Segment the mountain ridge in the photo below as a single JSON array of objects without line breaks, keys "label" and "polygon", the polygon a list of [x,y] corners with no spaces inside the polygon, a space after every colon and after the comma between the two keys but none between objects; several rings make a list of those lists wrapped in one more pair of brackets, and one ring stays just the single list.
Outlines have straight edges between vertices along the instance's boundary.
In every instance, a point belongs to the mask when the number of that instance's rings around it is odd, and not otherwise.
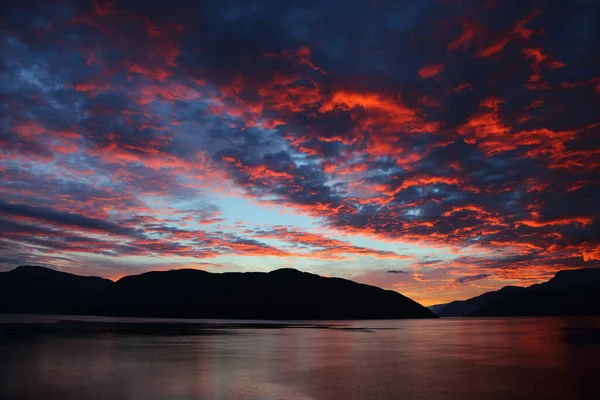
[{"label": "mountain ridge", "polygon": [[318,319],[373,319],[436,318],[431,311],[400,293],[339,278],[330,278],[288,268],[267,272],[237,272],[215,273],[192,269],[161,271],[151,271],[137,275],[124,276],[115,282],[97,277],[86,277],[37,266],[21,266],[9,271],[0,273],[0,312],[43,313],[146,317],[249,319],[299,320]]},{"label": "mountain ridge", "polygon": [[497,291],[487,292],[469,299],[431,306],[429,308],[440,317],[446,317],[477,316],[481,317],[504,316],[550,316],[573,315],[600,315],[600,268],[582,268],[584,269],[563,270],[559,271],[548,281],[526,287],[506,286]]}]

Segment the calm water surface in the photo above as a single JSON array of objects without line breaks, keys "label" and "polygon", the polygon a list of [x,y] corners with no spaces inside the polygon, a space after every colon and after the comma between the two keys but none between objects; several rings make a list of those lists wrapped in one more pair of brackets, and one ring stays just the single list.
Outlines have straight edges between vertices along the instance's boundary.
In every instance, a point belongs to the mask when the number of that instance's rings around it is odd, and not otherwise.
[{"label": "calm water surface", "polygon": [[310,322],[297,324],[239,321],[200,321],[154,320],[53,316],[0,316],[0,399],[41,399],[45,400],[188,399],[324,400],[383,399],[600,399],[600,318],[440,319],[436,320]]}]

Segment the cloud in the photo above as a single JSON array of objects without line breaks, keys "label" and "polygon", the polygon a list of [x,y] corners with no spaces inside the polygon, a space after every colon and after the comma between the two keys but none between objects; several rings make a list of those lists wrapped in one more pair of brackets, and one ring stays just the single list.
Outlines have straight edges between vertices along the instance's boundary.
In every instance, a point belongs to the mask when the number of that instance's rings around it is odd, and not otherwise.
[{"label": "cloud", "polygon": [[[600,225],[596,204],[600,202],[599,66],[592,61],[600,51],[599,33],[591,28],[600,11],[590,3],[553,1],[538,10],[529,2],[422,2],[407,8],[393,3],[291,2],[272,7],[241,2],[185,2],[158,8],[143,2],[126,0],[117,2],[64,2],[50,9],[35,1],[14,2],[1,22],[0,161],[3,233],[0,243],[11,251],[6,259],[35,252],[70,258],[69,252],[97,251],[105,255],[136,257],[305,257],[313,259],[408,259],[412,256],[346,239],[355,237],[413,246],[455,250],[454,267],[479,275],[493,267],[493,278],[538,279],[562,268],[597,266]],[[265,214],[283,209],[312,221],[301,226],[231,227],[232,208],[218,207],[235,197],[259,205]],[[431,262],[430,268],[444,268],[445,262]]]},{"label": "cloud", "polygon": [[465,276],[457,278],[456,278],[455,282],[458,283],[463,284],[480,280],[486,279],[493,275],[489,274],[476,274],[478,275]]},{"label": "cloud", "polygon": [[418,73],[417,73],[419,77],[424,78],[422,79],[432,78],[441,74],[444,70],[444,65],[440,64],[431,64],[423,66],[419,69]]},{"label": "cloud", "polygon": [[133,229],[126,228],[110,222],[81,215],[57,211],[56,210],[42,207],[35,207],[24,204],[13,204],[0,201],[0,214],[9,215],[17,218],[29,219],[56,225],[70,227],[81,228],[92,231],[99,231],[99,232],[134,236],[137,232]]}]

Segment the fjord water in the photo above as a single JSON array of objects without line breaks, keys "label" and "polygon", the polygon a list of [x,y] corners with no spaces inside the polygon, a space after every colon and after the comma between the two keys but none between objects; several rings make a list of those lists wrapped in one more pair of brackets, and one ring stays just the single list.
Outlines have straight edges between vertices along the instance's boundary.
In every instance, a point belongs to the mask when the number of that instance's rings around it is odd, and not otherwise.
[{"label": "fjord water", "polygon": [[344,399],[583,399],[600,398],[600,317],[548,318],[488,318],[427,320],[349,321],[286,323],[277,322],[152,320],[55,316],[0,316],[0,398],[4,400],[123,399],[196,399],[317,400]]}]

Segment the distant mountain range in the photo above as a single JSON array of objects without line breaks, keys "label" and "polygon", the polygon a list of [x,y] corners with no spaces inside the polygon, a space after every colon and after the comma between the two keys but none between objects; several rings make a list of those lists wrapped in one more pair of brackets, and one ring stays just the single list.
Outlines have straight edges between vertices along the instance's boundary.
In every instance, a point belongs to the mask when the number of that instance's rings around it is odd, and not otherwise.
[{"label": "distant mountain range", "polygon": [[189,269],[147,273],[125,277],[115,282],[101,278],[79,276],[37,266],[22,266],[13,270],[0,273],[0,313],[72,314],[147,317],[229,319],[256,319],[283,320],[436,318],[431,311],[399,293],[338,278],[327,278],[291,269],[282,269],[266,273],[213,273]]},{"label": "distant mountain range", "polygon": [[527,287],[521,287],[507,286],[497,291],[489,292],[470,299],[431,306],[430,309],[439,316],[444,317],[475,316],[548,316],[571,315],[600,315],[600,268],[587,268],[589,269],[565,270],[557,272],[555,276],[547,282]]}]

